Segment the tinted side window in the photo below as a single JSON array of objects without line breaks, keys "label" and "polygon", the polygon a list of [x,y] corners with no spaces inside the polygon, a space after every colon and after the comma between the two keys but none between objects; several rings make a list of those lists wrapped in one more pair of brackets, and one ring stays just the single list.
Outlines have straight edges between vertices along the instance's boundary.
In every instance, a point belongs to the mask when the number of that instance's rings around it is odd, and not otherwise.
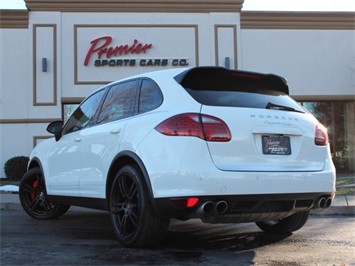
[{"label": "tinted side window", "polygon": [[65,134],[73,132],[79,130],[88,126],[93,118],[102,98],[104,94],[105,90],[101,90],[88,98],[77,108],[68,120],[63,130],[63,134]]},{"label": "tinted side window", "polygon": [[111,87],[109,92],[105,100],[98,119],[98,123],[105,123],[128,117],[133,115],[134,111],[136,95],[136,87],[137,81],[130,81],[124,83],[118,84]]},{"label": "tinted side window", "polygon": [[142,82],[140,93],[139,102],[139,113],[142,113],[150,111],[160,106],[163,100],[162,94],[159,88],[156,83],[151,80],[144,79]]}]

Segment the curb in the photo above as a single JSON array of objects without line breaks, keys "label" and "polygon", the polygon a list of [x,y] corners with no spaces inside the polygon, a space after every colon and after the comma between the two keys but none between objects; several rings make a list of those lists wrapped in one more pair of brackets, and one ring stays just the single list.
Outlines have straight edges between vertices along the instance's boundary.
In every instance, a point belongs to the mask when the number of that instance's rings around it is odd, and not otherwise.
[{"label": "curb", "polygon": [[319,209],[311,210],[311,215],[320,216],[332,216],[336,215],[351,216],[355,216],[355,206],[333,206],[335,207],[330,207],[326,209]]},{"label": "curb", "polygon": [[22,205],[17,203],[13,203],[5,202],[5,203],[1,202],[0,205],[0,210],[23,210],[22,206],[20,206]]},{"label": "curb", "polygon": [[[20,203],[12,203],[6,202],[4,203],[0,203],[0,211],[5,211],[9,210],[12,211],[24,211]],[[70,206],[72,207],[67,211],[70,212],[106,212],[106,211],[94,209],[87,208],[74,206]]]}]

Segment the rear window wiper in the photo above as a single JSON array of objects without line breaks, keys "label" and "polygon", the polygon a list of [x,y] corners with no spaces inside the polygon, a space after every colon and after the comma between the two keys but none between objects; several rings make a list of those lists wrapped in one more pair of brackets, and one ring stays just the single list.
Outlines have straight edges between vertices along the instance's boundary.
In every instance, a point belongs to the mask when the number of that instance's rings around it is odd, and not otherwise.
[{"label": "rear window wiper", "polygon": [[280,110],[296,112],[304,113],[303,111],[299,110],[296,109],[292,107],[286,106],[275,104],[271,102],[268,102],[268,103],[265,108],[266,109],[271,109]]}]

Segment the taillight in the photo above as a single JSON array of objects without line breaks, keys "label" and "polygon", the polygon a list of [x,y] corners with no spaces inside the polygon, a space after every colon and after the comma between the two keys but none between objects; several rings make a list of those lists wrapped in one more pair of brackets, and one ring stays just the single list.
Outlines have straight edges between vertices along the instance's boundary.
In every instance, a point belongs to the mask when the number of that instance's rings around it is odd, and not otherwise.
[{"label": "taillight", "polygon": [[317,146],[326,146],[328,142],[328,137],[327,130],[322,124],[318,123],[315,130],[315,134],[314,141]]},{"label": "taillight", "polygon": [[199,198],[193,197],[189,198],[174,198],[170,199],[170,201],[175,207],[182,208],[191,208],[195,206],[199,200]]},{"label": "taillight", "polygon": [[209,115],[194,113],[184,113],[169,118],[164,121],[155,127],[157,131],[165,135],[172,136],[191,136],[200,138],[209,141],[227,142],[231,139],[231,135],[228,126],[220,119]]},{"label": "taillight", "polygon": [[206,115],[201,114],[201,120],[204,131],[205,136],[205,140],[209,141],[226,142],[230,140],[231,139],[231,135],[228,127],[225,123],[225,122],[218,118],[212,116]]}]

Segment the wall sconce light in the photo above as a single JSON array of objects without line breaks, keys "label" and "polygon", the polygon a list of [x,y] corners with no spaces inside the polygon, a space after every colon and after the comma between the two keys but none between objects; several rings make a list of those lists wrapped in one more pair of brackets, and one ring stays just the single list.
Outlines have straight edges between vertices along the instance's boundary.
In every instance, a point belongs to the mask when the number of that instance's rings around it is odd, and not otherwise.
[{"label": "wall sconce light", "polygon": [[230,69],[230,57],[225,57],[225,67],[228,69]]},{"label": "wall sconce light", "polygon": [[47,58],[42,58],[42,72],[47,72]]}]

